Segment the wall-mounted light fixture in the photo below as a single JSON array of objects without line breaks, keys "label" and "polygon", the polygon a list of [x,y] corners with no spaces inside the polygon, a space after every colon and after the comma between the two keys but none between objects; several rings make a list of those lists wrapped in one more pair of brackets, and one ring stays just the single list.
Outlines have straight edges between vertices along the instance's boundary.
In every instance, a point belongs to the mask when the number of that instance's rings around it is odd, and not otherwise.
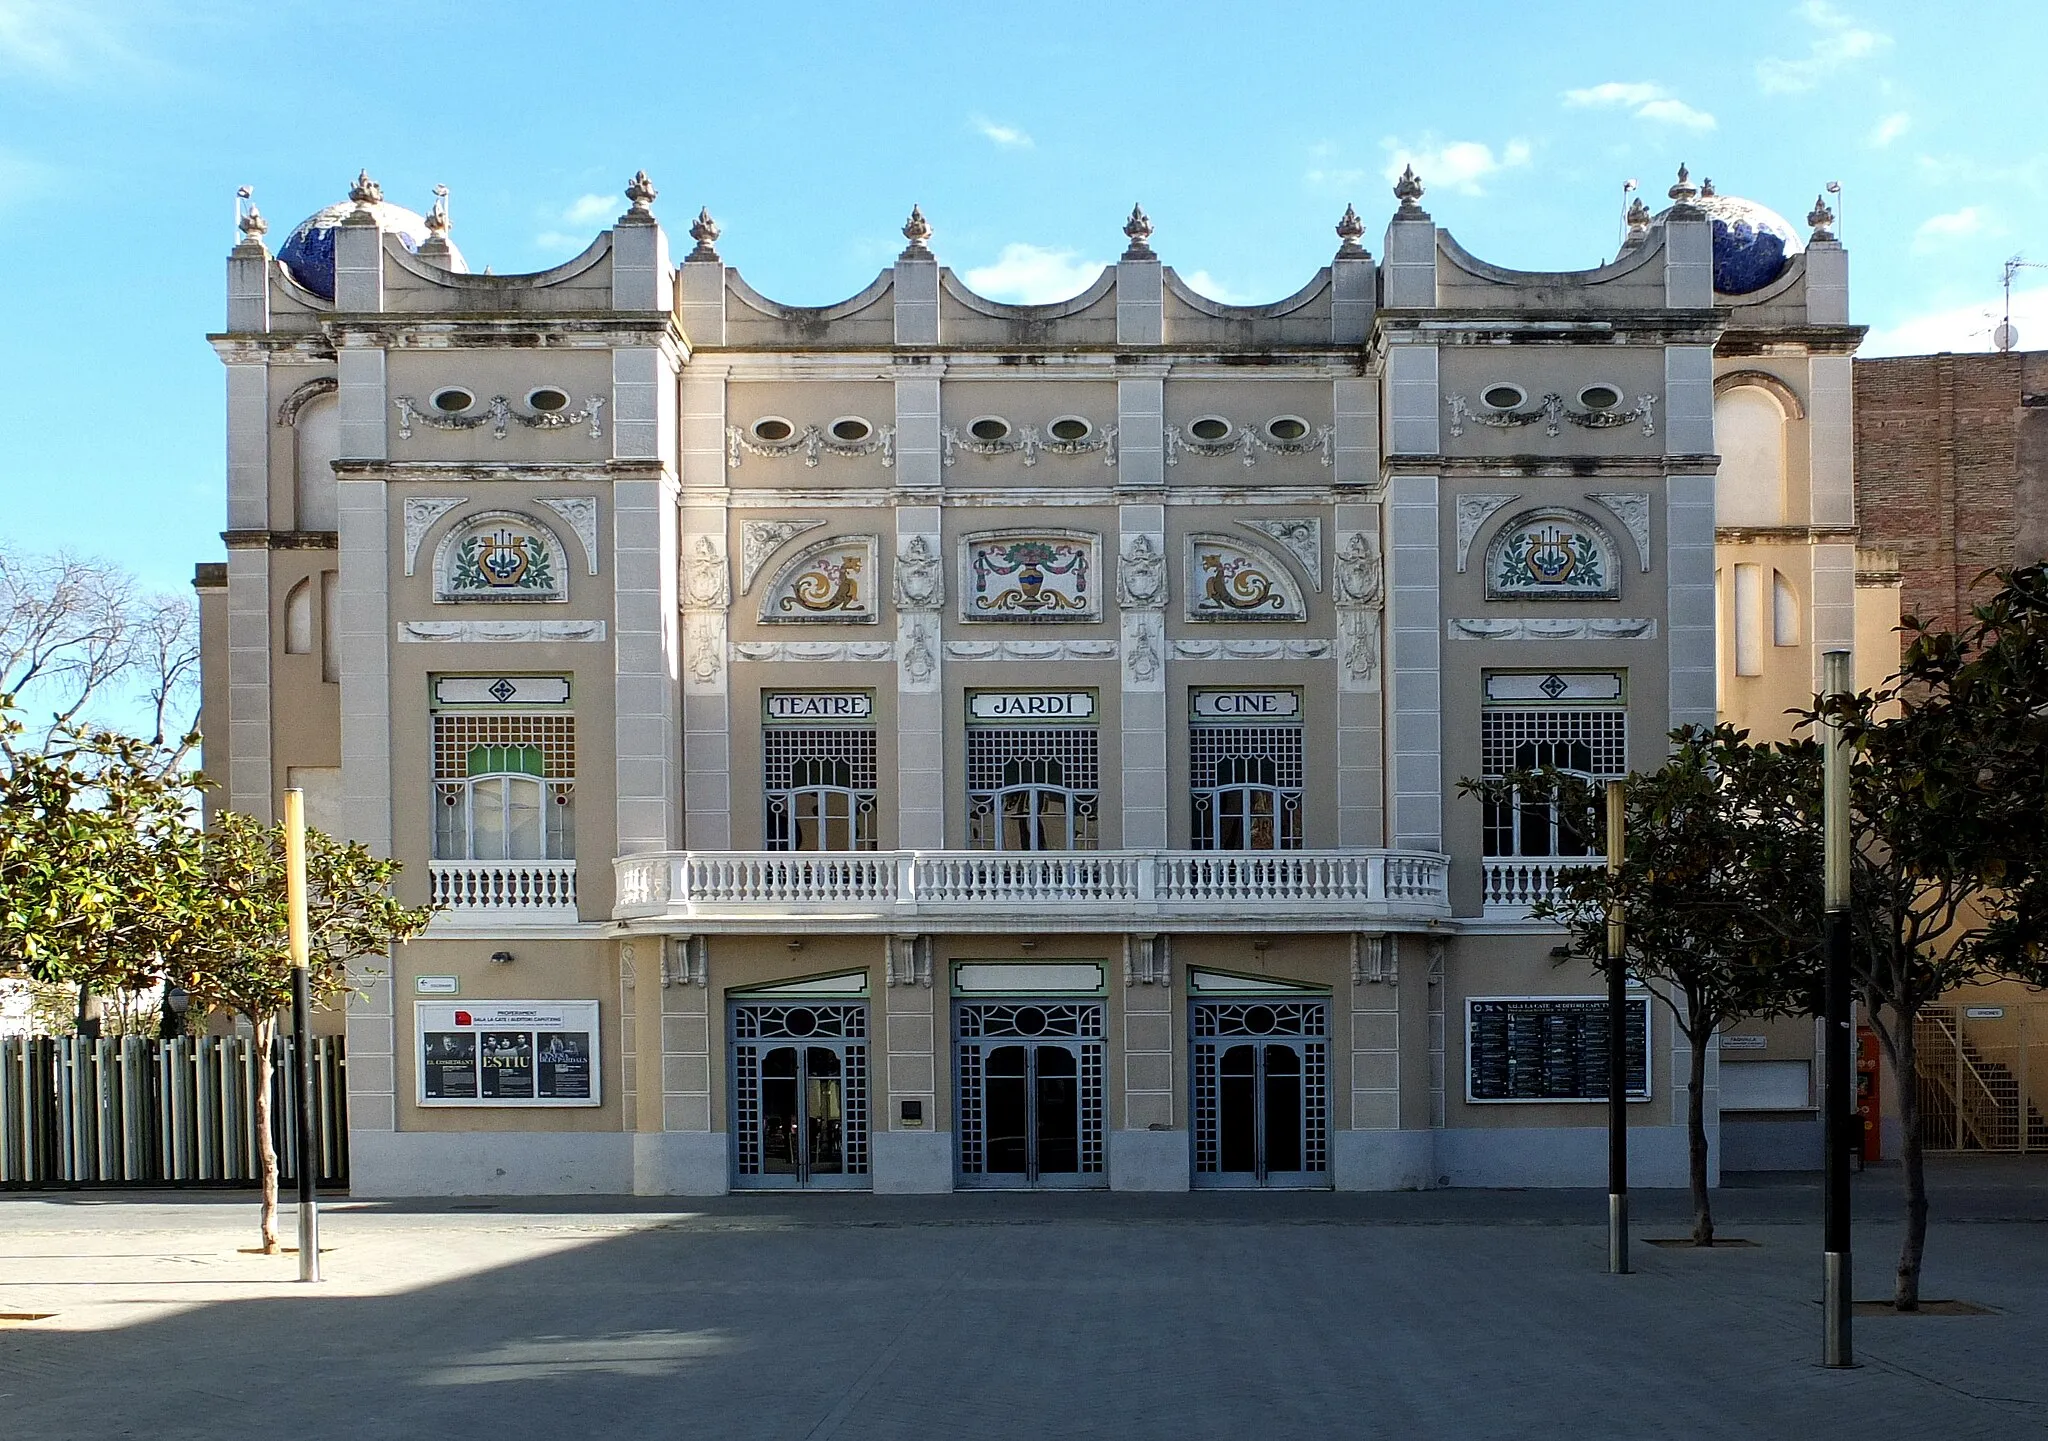
[{"label": "wall-mounted light fixture", "polygon": [[801,938],[792,937],[786,941],[786,946],[789,951],[793,953],[798,952],[803,948],[804,943]]},{"label": "wall-mounted light fixture", "polygon": [[508,965],[514,962],[514,955],[506,950],[499,950],[491,954],[489,958],[490,962],[495,965]]}]

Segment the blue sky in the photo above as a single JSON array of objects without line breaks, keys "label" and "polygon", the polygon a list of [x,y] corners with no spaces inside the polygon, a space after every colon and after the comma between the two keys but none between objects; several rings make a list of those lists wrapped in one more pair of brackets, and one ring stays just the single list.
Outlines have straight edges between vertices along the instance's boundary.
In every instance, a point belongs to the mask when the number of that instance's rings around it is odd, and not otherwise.
[{"label": "blue sky", "polygon": [[[720,251],[761,291],[816,304],[856,292],[900,249],[903,216],[920,202],[943,261],[1003,299],[1045,299],[1080,289],[1122,247],[1121,221],[1141,200],[1165,260],[1219,299],[1268,300],[1296,290],[1334,249],[1333,222],[1355,202],[1377,251],[1393,174],[1412,159],[1436,219],[1482,257],[1517,268],[1580,268],[1612,255],[1625,179],[1659,203],[1677,162],[1798,222],[1825,181],[1841,182],[1856,318],[1875,327],[1866,353],[1987,348],[2004,257],[2025,250],[2048,262],[2048,160],[2037,11],[2018,2],[1941,5],[1815,0],[1626,8],[1515,4],[1086,3],[534,4],[0,0],[0,383],[8,397],[0,452],[0,544],[103,554],[168,590],[188,583],[192,561],[222,557],[221,372],[203,336],[220,325],[235,186],[252,185],[277,242],[367,166],[394,201],[424,211],[436,182],[450,186],[455,238],[476,269],[540,269],[576,251],[620,209],[625,178],[647,168],[675,239],[704,204],[725,229]],[[2048,346],[2048,270],[2023,272],[2014,307],[2024,345]]]}]

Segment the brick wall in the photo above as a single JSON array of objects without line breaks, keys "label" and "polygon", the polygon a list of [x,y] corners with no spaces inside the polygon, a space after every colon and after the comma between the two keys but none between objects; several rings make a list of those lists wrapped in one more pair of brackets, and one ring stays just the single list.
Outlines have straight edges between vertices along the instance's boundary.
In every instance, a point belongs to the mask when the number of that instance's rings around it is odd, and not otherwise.
[{"label": "brick wall", "polygon": [[1859,360],[1855,366],[1855,471],[1861,545],[1896,550],[1903,578],[1902,612],[1952,627],[1967,609],[1978,576],[1989,568],[2048,558],[2048,352],[1953,354]]}]

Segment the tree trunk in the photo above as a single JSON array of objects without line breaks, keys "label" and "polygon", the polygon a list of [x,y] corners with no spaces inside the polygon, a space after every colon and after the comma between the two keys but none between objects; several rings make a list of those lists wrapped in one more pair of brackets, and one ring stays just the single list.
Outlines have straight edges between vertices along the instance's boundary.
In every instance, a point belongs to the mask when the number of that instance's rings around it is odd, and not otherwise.
[{"label": "tree trunk", "polygon": [[275,1015],[252,1017],[257,1058],[254,1106],[260,1168],[261,1196],[260,1222],[261,1248],[265,1254],[276,1254],[279,1249],[277,1226],[278,1180],[278,1158],[272,1135],[272,1094],[273,1072],[272,1049],[276,1033]]},{"label": "tree trunk", "polygon": [[1920,1275],[1924,1253],[1929,1209],[1925,1175],[1921,1112],[1916,1089],[1917,1040],[1914,1029],[1918,1011],[1895,1006],[1898,1019],[1893,1055],[1902,1136],[1901,1157],[1905,1196],[1905,1225],[1894,1296],[1895,1309],[1902,1312],[1918,1311],[1920,1296]]},{"label": "tree trunk", "polygon": [[1713,1032],[1708,1029],[1704,1035],[1691,1037],[1690,1084],[1687,1113],[1689,1149],[1689,1176],[1694,1212],[1692,1239],[1696,1246],[1711,1246],[1714,1242],[1714,1224],[1711,1210],[1708,1177],[1709,1153],[1704,1114],[1704,1084],[1706,1071],[1707,1045]]},{"label": "tree trunk", "polygon": [[89,984],[81,984],[78,991],[76,1027],[77,1034],[85,1039],[96,1040],[101,1038],[103,1027],[103,1011],[100,999],[94,992]]}]

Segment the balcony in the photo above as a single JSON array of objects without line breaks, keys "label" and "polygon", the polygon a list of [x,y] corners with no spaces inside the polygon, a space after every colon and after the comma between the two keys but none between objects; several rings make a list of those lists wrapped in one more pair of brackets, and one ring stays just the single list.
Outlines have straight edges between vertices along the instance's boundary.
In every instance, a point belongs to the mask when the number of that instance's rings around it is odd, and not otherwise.
[{"label": "balcony", "polygon": [[429,863],[430,897],[445,919],[459,924],[488,921],[492,926],[558,924],[577,921],[576,864],[573,860],[523,860],[515,861],[433,861]]},{"label": "balcony", "polygon": [[1527,858],[1488,857],[1483,860],[1482,916],[1495,919],[1526,919],[1536,902],[1553,894],[1560,874],[1566,870],[1606,864],[1605,856]]},{"label": "balcony", "polygon": [[618,859],[615,920],[668,922],[730,930],[785,929],[796,919],[860,930],[885,931],[942,924],[956,930],[1076,930],[1133,925],[1191,924],[1224,929],[1345,930],[1364,923],[1448,917],[1448,858],[1434,853],[1362,850],[1263,852],[1161,851],[1055,852],[663,852]]}]

